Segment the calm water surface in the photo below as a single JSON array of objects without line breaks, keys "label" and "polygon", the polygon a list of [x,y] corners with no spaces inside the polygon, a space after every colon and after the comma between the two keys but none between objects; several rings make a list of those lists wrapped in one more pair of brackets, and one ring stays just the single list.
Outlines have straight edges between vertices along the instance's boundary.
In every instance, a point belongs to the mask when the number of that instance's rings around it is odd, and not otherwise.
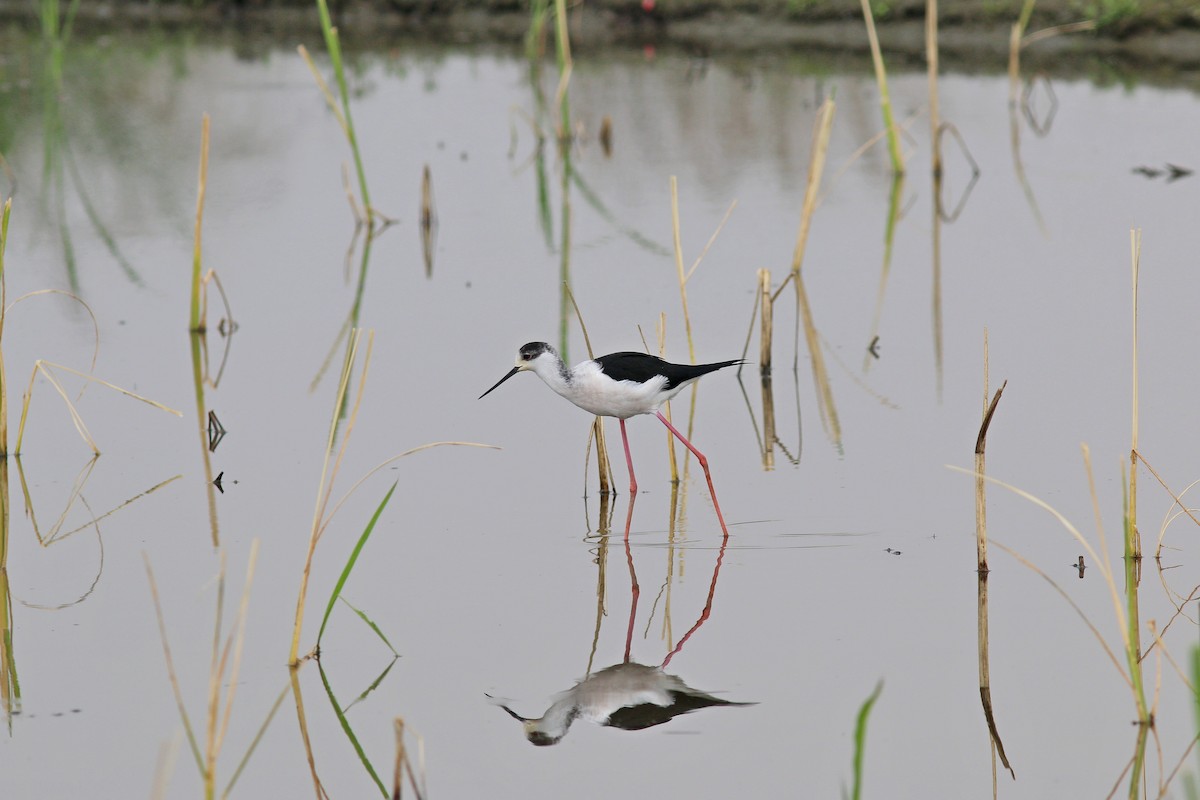
[{"label": "calm water surface", "polygon": [[[629,659],[657,666],[702,615],[719,555],[723,555],[710,613],[667,668],[692,687],[756,706],[706,709],[640,733],[576,723],[556,748],[534,748],[488,695],[533,718],[584,674],[624,661],[632,592],[621,536],[628,498],[616,497],[611,541],[601,536],[595,471],[585,466],[589,418],[525,375],[478,402],[526,340],[562,341],[563,162],[532,126],[550,129],[515,53],[402,47],[354,58],[353,109],[375,207],[400,222],[374,240],[358,322],[376,332],[366,392],[334,497],[382,459],[425,442],[460,439],[503,449],[440,448],[404,459],[374,478],[340,511],[316,550],[302,650],[311,649],[325,602],[355,540],[393,480],[399,485],[344,592],[401,653],[388,675],[346,716],[389,791],[396,715],[421,736],[431,797],[837,797],[850,780],[855,713],[879,680],[885,683],[869,724],[864,797],[988,797],[992,764],[978,689],[973,480],[946,467],[970,467],[984,398],[983,335],[990,337],[990,387],[1009,381],[989,435],[988,472],[1049,501],[1096,541],[1080,442],[1090,446],[1104,528],[1120,579],[1121,470],[1129,455],[1131,384],[1130,227],[1144,229],[1140,294],[1141,450],[1177,493],[1198,476],[1195,414],[1200,178],[1143,177],[1133,167],[1195,166],[1200,104],[1190,90],[1050,77],[1058,106],[1047,134],[1018,119],[1022,173],[1015,167],[1005,78],[944,75],[940,111],[961,133],[982,173],[956,223],[933,226],[925,75],[891,76],[899,116],[914,117],[890,268],[881,282],[891,177],[882,147],[857,154],[881,125],[870,75],[635,52],[581,55],[571,81],[571,110],[583,136],[571,159],[569,278],[597,352],[642,348],[665,313],[667,357],[688,360],[671,237],[670,176],[677,176],[685,266],[694,262],[733,201],[738,205],[687,286],[698,360],[738,358],[751,324],[757,269],[783,279],[795,244],[817,104],[835,91],[838,103],[821,203],[813,219],[803,271],[840,428],[823,422],[804,336],[794,374],[792,290],[776,304],[774,469],[764,468],[758,370],[706,377],[698,393],[692,438],[708,454],[731,534],[726,548],[694,463],[675,530],[663,428],[644,416],[628,423],[641,486],[629,537],[640,589]],[[222,788],[289,678],[285,664],[342,349],[336,342],[360,283],[341,171],[350,153],[305,64],[293,51],[114,37],[69,49],[60,93],[35,46],[5,48],[3,151],[17,184],[6,262],[8,300],[43,287],[75,292],[96,314],[102,343],[95,374],[185,412],[181,419],[93,386],[78,405],[103,452],[75,494],[90,455],[50,383],[38,378],[21,460],[28,493],[10,468],[12,645],[22,698],[0,741],[4,797],[123,797],[150,794],[162,752],[175,753],[166,797],[202,792],[165,668],[142,554],[153,563],[188,714],[203,729],[220,556],[228,562],[227,631],[253,540],[260,546],[234,712],[218,767]],[[1119,672],[1070,605],[1034,572],[992,548],[991,672],[997,724],[1018,779],[998,777],[1002,797],[1105,797],[1133,753],[1135,704]],[[214,549],[186,326],[200,118],[213,117],[203,261],[218,272],[239,325],[219,384],[205,398],[229,432],[211,459],[224,477],[215,512],[221,549]],[[1083,550],[1048,513],[995,486],[989,492],[989,531],[1056,581],[1122,659],[1112,600],[1093,559],[1082,581],[1071,566]],[[24,300],[6,317],[4,361],[15,405],[37,358],[85,369],[91,356],[91,317],[62,295]],[[1195,602],[1175,610],[1195,587],[1196,531],[1178,520],[1167,529],[1161,566],[1147,559],[1140,598],[1143,627],[1153,620],[1181,665],[1197,642]],[[1192,695],[1167,660],[1145,659],[1156,719],[1147,793],[1178,765],[1196,774]],[[236,796],[308,796],[313,786],[290,692],[232,793]],[[377,790],[339,725],[311,662],[299,673],[316,767],[331,797],[366,797]],[[371,687],[393,655],[348,606],[336,606],[322,644],[322,665],[342,707]],[[432,276],[426,276],[417,225],[421,169],[430,165],[439,224]],[[1147,553],[1153,553],[1171,498],[1143,472],[1137,502]],[[960,194],[970,177],[966,158],[946,144],[947,194]],[[569,360],[587,354],[574,321],[566,323]],[[606,157],[595,134],[610,116],[614,151]],[[209,333],[214,369],[226,339]],[[330,351],[336,366],[310,389]]]}]

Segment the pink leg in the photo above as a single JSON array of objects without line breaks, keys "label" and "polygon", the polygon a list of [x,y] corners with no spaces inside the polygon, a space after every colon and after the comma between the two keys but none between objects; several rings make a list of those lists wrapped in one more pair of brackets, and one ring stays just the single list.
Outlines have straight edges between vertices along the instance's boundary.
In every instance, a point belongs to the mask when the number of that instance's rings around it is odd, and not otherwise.
[{"label": "pink leg", "polygon": [[631,455],[626,432],[626,425],[624,419],[620,419],[619,422],[630,481],[630,487],[629,491],[631,499],[637,494],[637,484],[632,463]]},{"label": "pink leg", "polygon": [[625,663],[630,662],[631,646],[640,589],[636,575],[629,538],[634,504],[636,499],[637,487],[626,431],[625,419],[619,419],[620,426],[630,480],[630,496],[625,527],[624,540],[627,561],[631,579],[631,607],[626,639],[624,659]]},{"label": "pink leg", "polygon": [[627,519],[626,532],[624,543],[631,580],[631,607],[626,636],[624,662],[629,664],[631,653],[631,645],[633,636],[640,589],[636,575],[629,538],[629,522],[632,512],[632,501],[631,499],[629,519]]},{"label": "pink leg", "polygon": [[677,438],[696,456],[704,472],[716,514],[724,535],[727,539],[729,534],[716,497],[707,460],[705,456],[688,441],[667,419],[659,410],[656,414],[660,420],[671,432]]}]

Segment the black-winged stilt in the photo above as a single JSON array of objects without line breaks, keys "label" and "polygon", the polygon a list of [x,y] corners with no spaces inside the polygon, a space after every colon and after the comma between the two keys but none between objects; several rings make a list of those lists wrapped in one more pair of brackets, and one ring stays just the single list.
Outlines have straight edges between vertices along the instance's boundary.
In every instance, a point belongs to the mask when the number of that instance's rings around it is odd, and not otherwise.
[{"label": "black-winged stilt", "polygon": [[592,674],[558,696],[542,717],[535,719],[522,717],[505,705],[499,706],[523,724],[526,737],[533,744],[543,746],[557,744],[567,732],[572,722],[577,719],[627,730],[639,730],[666,723],[676,716],[703,708],[718,706],[746,706],[754,703],[728,701],[688,687],[679,677],[663,672],[661,668],[625,661]]},{"label": "black-winged stilt", "polygon": [[704,472],[715,510],[723,532],[728,534],[713,487],[707,459],[661,412],[661,406],[689,385],[704,375],[743,362],[735,360],[696,365],[675,364],[645,353],[620,352],[585,361],[568,369],[553,347],[543,342],[530,342],[520,348],[515,366],[479,398],[484,397],[518,372],[531,371],[538,375],[551,389],[577,406],[595,415],[616,417],[619,421],[630,480],[630,497],[636,496],[637,486],[624,421],[634,415],[653,414],[696,456]]}]

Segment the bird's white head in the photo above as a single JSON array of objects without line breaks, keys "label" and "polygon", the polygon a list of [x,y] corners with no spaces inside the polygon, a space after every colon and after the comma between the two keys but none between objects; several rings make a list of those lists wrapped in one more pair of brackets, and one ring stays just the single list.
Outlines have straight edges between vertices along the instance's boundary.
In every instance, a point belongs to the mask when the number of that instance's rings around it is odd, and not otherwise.
[{"label": "bird's white head", "polygon": [[479,399],[490,393],[518,372],[527,371],[538,371],[543,364],[550,365],[556,370],[561,369],[561,360],[554,348],[544,342],[531,342],[522,346],[519,350],[515,366],[493,386],[481,395]]}]

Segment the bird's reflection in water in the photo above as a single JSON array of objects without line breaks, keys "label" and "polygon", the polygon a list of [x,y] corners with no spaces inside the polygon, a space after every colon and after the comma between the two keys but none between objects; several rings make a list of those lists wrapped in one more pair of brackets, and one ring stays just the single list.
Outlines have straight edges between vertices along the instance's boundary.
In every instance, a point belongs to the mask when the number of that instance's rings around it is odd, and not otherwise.
[{"label": "bird's reflection in water", "polygon": [[678,677],[664,672],[661,668],[625,661],[589,675],[559,696],[539,719],[524,718],[505,705],[500,707],[523,724],[526,737],[532,744],[541,746],[557,744],[566,734],[572,722],[578,719],[626,730],[640,730],[668,722],[676,716],[704,708],[719,706],[747,706],[755,703],[728,701],[689,687]]}]

